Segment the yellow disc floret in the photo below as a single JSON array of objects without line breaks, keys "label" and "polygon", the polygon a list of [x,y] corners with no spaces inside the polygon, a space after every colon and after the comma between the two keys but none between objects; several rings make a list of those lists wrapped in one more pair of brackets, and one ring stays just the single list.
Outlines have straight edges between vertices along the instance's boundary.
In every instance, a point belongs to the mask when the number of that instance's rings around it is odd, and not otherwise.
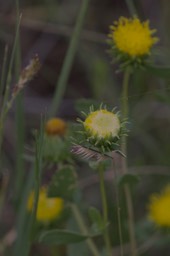
[{"label": "yellow disc floret", "polygon": [[127,54],[132,57],[138,57],[144,55],[148,55],[150,52],[151,47],[158,41],[158,37],[153,37],[153,35],[156,31],[155,29],[153,30],[152,31],[149,27],[149,21],[141,22],[137,17],[131,18],[129,19],[124,17],[120,17],[120,19],[111,26],[111,32],[109,36],[111,37],[116,48],[121,52]]},{"label": "yellow disc floret", "polygon": [[[37,208],[36,219],[41,222],[48,222],[55,219],[60,216],[61,212],[62,212],[64,203],[63,199],[58,197],[52,198],[48,198],[47,195],[47,191],[45,187],[42,187],[40,190],[38,203]],[[33,208],[34,198],[34,192],[32,191],[29,196],[27,206],[27,208],[30,212]]]},{"label": "yellow disc floret", "polygon": [[49,119],[46,124],[45,126],[45,130],[48,136],[49,135],[58,135],[60,136],[65,134],[67,126],[65,122],[62,119],[58,118],[51,118],[53,119]]},{"label": "yellow disc floret", "polygon": [[84,122],[84,125],[85,129],[89,131],[89,132],[92,136],[96,136],[99,138],[105,138],[109,136],[115,137],[119,135],[118,134],[120,130],[120,122],[118,116],[112,112],[110,112],[104,109],[103,109],[96,111],[92,112],[89,114]]},{"label": "yellow disc floret", "polygon": [[152,195],[150,199],[149,210],[149,218],[159,226],[166,227],[170,227],[170,185],[168,185],[162,192],[162,193],[158,195],[159,194]]}]

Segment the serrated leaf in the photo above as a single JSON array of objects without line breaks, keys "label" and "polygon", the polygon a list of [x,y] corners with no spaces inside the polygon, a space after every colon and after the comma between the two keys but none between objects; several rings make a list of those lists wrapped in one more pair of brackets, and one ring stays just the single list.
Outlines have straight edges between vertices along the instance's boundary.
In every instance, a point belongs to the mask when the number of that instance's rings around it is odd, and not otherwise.
[{"label": "serrated leaf", "polygon": [[170,66],[160,66],[147,63],[145,66],[147,71],[151,73],[156,76],[166,79],[170,79]]},{"label": "serrated leaf", "polygon": [[87,235],[83,235],[77,232],[73,232],[68,230],[64,230],[54,229],[56,230],[52,230],[44,232],[41,234],[38,240],[41,242],[48,244],[62,245],[67,244],[74,243],[78,243],[87,239],[88,237]]},{"label": "serrated leaf", "polygon": [[49,187],[48,194],[49,197],[61,197],[65,199],[66,200],[71,200],[75,191],[77,183],[77,178],[73,167],[69,165],[67,165],[62,167],[54,174],[51,184]]},{"label": "serrated leaf", "polygon": [[121,176],[118,183],[119,183],[119,186],[124,186],[122,185],[129,184],[131,186],[136,185],[139,181],[139,176],[132,174],[126,174],[122,176]]}]

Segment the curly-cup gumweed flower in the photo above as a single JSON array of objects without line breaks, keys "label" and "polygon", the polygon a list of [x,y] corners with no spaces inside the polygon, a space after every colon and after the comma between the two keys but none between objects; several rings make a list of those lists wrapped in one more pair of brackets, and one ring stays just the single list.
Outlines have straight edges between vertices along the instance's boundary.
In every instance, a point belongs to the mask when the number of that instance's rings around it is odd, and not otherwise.
[{"label": "curly-cup gumweed flower", "polygon": [[[52,198],[48,198],[47,193],[47,189],[44,187],[40,188],[39,197],[37,208],[36,219],[41,222],[49,222],[59,217],[62,211],[64,206],[64,202],[62,198],[58,197]],[[32,211],[34,202],[34,191],[32,191],[29,196],[27,204],[27,207],[28,211]]]},{"label": "curly-cup gumweed flower", "polygon": [[99,110],[94,110],[91,106],[90,113],[86,115],[85,121],[79,120],[82,123],[83,127],[83,132],[85,136],[85,142],[87,142],[88,143],[90,147],[98,149],[101,152],[108,152],[114,150],[118,145],[118,140],[119,140],[123,130],[122,128],[124,127],[124,122],[121,122],[119,115],[119,113],[117,113],[113,110],[114,111],[109,111],[104,107],[101,106]]},{"label": "curly-cup gumweed flower", "polygon": [[158,38],[154,36],[156,29],[150,29],[149,22],[148,20],[143,22],[138,18],[136,17],[130,18],[120,17],[119,20],[114,22],[112,26],[110,26],[109,42],[111,45],[114,56],[115,57],[120,60],[125,62],[126,61],[131,60],[131,63],[135,61],[137,61],[140,63],[142,59],[150,54],[151,49],[153,46],[158,40]]},{"label": "curly-cup gumweed flower", "polygon": [[67,127],[66,123],[61,119],[59,118],[52,118],[48,120],[45,125],[45,130],[46,134],[50,136],[54,136],[56,135],[61,136],[65,134],[66,132]]},{"label": "curly-cup gumweed flower", "polygon": [[170,185],[167,185],[160,194],[155,194],[151,195],[150,200],[148,207],[149,213],[149,219],[154,222],[157,226],[164,227],[170,227]]},{"label": "curly-cup gumweed flower", "polygon": [[84,126],[91,136],[97,136],[99,140],[100,139],[103,139],[109,137],[109,136],[114,137],[118,137],[119,132],[120,128],[120,121],[117,115],[112,112],[108,111],[105,109],[101,109],[90,113],[87,117],[84,122]]}]

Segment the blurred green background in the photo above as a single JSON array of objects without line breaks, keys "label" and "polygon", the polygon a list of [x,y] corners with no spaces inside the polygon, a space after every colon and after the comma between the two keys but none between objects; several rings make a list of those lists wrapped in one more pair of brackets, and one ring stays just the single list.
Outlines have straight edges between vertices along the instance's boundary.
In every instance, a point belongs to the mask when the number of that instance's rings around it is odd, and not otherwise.
[{"label": "blurred green background", "polygon": [[[129,170],[136,174],[140,174],[140,180],[134,190],[135,217],[139,231],[138,237],[142,240],[150,236],[150,228],[146,222],[148,196],[153,192],[159,191],[165,184],[169,183],[170,167],[170,81],[150,74],[144,70],[138,70],[130,80],[129,95],[130,112],[129,123],[128,156]],[[23,97],[23,123],[26,132],[25,143],[28,147],[32,139],[32,130],[39,127],[41,114],[48,112],[57,82],[79,10],[81,1],[77,0],[39,0],[35,1],[21,0],[19,4],[19,11],[22,15],[20,29],[20,47],[21,67],[24,67],[35,54],[39,56],[42,66],[35,78],[24,90]],[[118,65],[111,63],[111,58],[108,53],[107,37],[110,25],[121,16],[129,17],[130,13],[126,1],[92,0],[89,5],[83,30],[62,102],[56,115],[69,122],[74,122],[79,114],[76,107],[78,103],[81,107],[85,105],[83,99],[106,103],[113,107],[120,107],[120,98],[122,86],[122,74],[117,72]],[[170,16],[170,2],[166,0],[160,1],[156,0],[140,1],[135,0],[135,5],[140,17],[144,20],[149,18],[151,28],[156,28],[160,40],[153,54],[155,64],[170,65],[170,32],[169,28]],[[17,132],[16,125],[16,105],[14,105],[10,112],[6,121],[3,146],[4,158],[3,171],[8,173],[10,181],[0,224],[2,228],[1,236],[13,227],[16,219],[15,212],[11,204],[13,196],[13,184],[15,179],[16,153],[16,137]],[[5,46],[8,45],[10,53],[15,35],[16,11],[15,0],[0,0],[0,73],[2,70],[2,66]],[[98,181],[91,182],[92,171],[86,171],[86,167],[82,167],[79,176],[84,194],[85,202],[100,207],[97,185]],[[141,255],[169,256],[170,245],[170,238],[165,235],[160,242],[154,245]],[[47,251],[41,250],[41,246],[33,255],[49,255]],[[146,233],[140,234],[140,228],[142,224]],[[108,196],[112,199],[112,193],[108,186]],[[30,164],[26,162],[25,171]],[[15,84],[15,75],[11,81]],[[114,211],[110,203],[110,209]]]}]

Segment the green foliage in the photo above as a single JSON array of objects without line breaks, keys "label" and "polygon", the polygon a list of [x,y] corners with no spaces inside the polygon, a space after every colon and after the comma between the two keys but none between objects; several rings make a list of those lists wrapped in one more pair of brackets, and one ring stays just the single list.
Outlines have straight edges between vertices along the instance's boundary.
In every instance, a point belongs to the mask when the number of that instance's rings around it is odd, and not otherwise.
[{"label": "green foliage", "polygon": [[43,242],[44,243],[54,245],[52,244],[59,245],[60,245],[72,243],[78,243],[87,239],[88,237],[87,235],[83,235],[79,233],[75,232],[73,232],[66,230],[61,230],[55,229],[57,230],[53,230],[47,231],[42,233],[39,238],[39,242]]},{"label": "green foliage", "polygon": [[59,168],[54,175],[52,179],[51,185],[49,187],[48,193],[49,197],[61,197],[66,200],[72,200],[74,193],[76,189],[77,181],[77,179],[74,168],[70,165],[66,165],[59,167]]},{"label": "green foliage", "polygon": [[104,223],[103,218],[101,215],[101,214],[98,209],[97,209],[94,207],[90,207],[89,210],[89,216],[92,223],[91,230],[93,232],[95,233],[93,234],[99,234],[103,233],[103,232],[106,228],[108,224]]},{"label": "green foliage", "polygon": [[52,162],[57,163],[65,161],[67,162],[71,162],[71,158],[70,154],[69,145],[68,141],[64,138],[57,136],[47,136],[47,134],[44,138],[44,144],[43,155],[44,157],[47,162]]},{"label": "green foliage", "polygon": [[160,66],[152,64],[147,63],[145,66],[147,71],[155,76],[165,79],[170,79],[170,66]]},{"label": "green foliage", "polygon": [[[39,110],[32,112],[39,103],[24,107],[18,97],[14,108],[12,104],[15,96],[9,104],[11,93],[16,93],[12,89],[17,82],[21,67],[19,63],[21,48],[23,53],[27,55],[27,50],[20,40],[20,19],[19,0],[10,2],[10,9],[15,11],[13,4],[19,5],[16,11],[16,34],[10,44],[12,32],[13,24],[2,17],[1,26],[1,61],[1,73],[0,77],[1,113],[0,123],[1,171],[6,174],[1,177],[1,191],[0,214],[5,217],[1,224],[1,239],[0,254],[17,256],[40,255],[74,256],[78,255],[89,256],[93,255],[108,256],[107,245],[101,236],[107,231],[109,221],[109,234],[114,255],[121,254],[120,249],[121,242],[120,233],[121,231],[124,254],[133,256],[129,250],[128,213],[127,201],[125,202],[124,186],[128,185],[133,190],[132,205],[134,204],[134,228],[138,255],[147,256],[153,256],[155,251],[159,249],[156,253],[169,255],[169,227],[165,228],[155,226],[153,222],[148,221],[147,204],[149,195],[169,183],[169,161],[170,144],[168,139],[170,114],[170,102],[169,83],[170,77],[169,54],[169,35],[163,31],[169,30],[169,15],[162,15],[161,23],[164,27],[160,34],[160,43],[165,42],[167,48],[160,46],[160,56],[153,54],[153,50],[149,56],[153,63],[148,63],[146,58],[129,60],[119,53],[113,62],[124,61],[122,66],[111,66],[104,51],[108,48],[104,43],[103,29],[96,34],[94,30],[83,31],[80,45],[78,46],[79,38],[89,0],[81,1],[86,3],[82,16],[76,23],[76,29],[74,34],[70,25],[74,23],[79,1],[42,0],[32,1],[25,1],[21,2],[24,13],[24,23],[21,30],[29,28],[30,32],[27,36],[31,45],[34,41],[32,37],[32,29],[37,31],[48,22],[41,39],[43,46],[50,46],[44,53],[46,61],[42,63],[44,71],[49,72],[45,78],[50,76],[50,93],[55,79],[57,80],[56,91],[51,101],[50,115],[59,114],[63,115],[74,123],[64,137],[44,135],[43,146],[40,138],[37,148],[27,141],[30,130],[38,126]],[[83,120],[92,104],[96,110],[101,103],[99,99],[112,106],[116,105],[122,107],[122,99],[129,101],[127,119],[131,120],[127,151],[129,169],[135,170],[140,176],[128,173],[119,178],[117,191],[108,177],[112,177],[113,168],[122,168],[123,152],[116,151],[119,155],[111,153],[101,154],[101,158],[97,158],[99,153],[95,147],[90,147],[90,143],[81,144],[87,137],[81,133],[80,125],[75,122],[75,113],[64,105],[60,104],[64,96],[68,97],[71,102],[75,100],[75,109]],[[48,186],[49,197],[62,197],[65,203],[65,207],[59,218],[47,223],[41,223],[36,220],[36,213],[40,185]],[[92,157],[86,158],[86,163],[77,161],[77,167],[81,170],[76,177],[74,165],[76,161],[70,151],[71,146],[69,135],[74,136],[84,148],[84,152],[92,152]],[[113,15],[112,11],[104,12],[105,4],[99,9],[102,13],[97,12],[97,16],[89,15],[86,21],[87,28],[93,27],[104,28],[109,19],[109,14]],[[108,208],[108,219],[103,220],[105,212],[99,191],[98,169],[106,170],[103,180],[105,184]],[[138,67],[131,76],[127,95],[121,95],[123,78],[122,73],[116,74],[117,69],[123,72],[128,65]],[[138,0],[133,6],[133,0],[125,0],[130,13],[139,16],[143,13],[142,6]],[[32,216],[28,213],[27,206],[28,195],[33,188],[37,193]],[[56,49],[54,46],[54,54],[46,54],[52,52],[49,42],[43,41],[47,34],[50,41],[56,32],[59,39]],[[74,35],[65,59],[62,71],[58,74],[67,46],[70,34]],[[36,87],[40,90],[49,89],[46,78],[41,85],[41,78],[36,80]],[[162,1],[162,12],[168,12],[170,5],[170,1]],[[112,3],[118,10],[117,15],[122,15],[122,8],[117,4]],[[52,177],[45,171],[57,168]],[[93,206],[88,209],[88,202],[101,208],[101,212]],[[92,253],[91,246],[99,248],[99,253]],[[58,245],[63,245],[64,251],[55,250]],[[77,63],[80,59],[83,53],[84,58],[77,69]],[[14,122],[16,126],[17,137],[13,132]],[[77,213],[72,210],[73,203],[77,208]],[[43,250],[43,243],[47,245],[47,252]],[[11,225],[16,228],[9,230],[9,218]],[[10,207],[6,201],[10,194]],[[71,227],[68,224],[72,218],[74,221]],[[78,177],[82,186],[77,187]],[[90,99],[78,99],[82,97],[88,97],[90,94]],[[28,92],[27,99],[33,102]],[[8,219],[3,213],[9,212]],[[164,63],[168,65],[158,65],[154,63]],[[30,86],[34,96],[34,86]],[[39,32],[35,37],[39,41]],[[4,43],[7,45],[3,54]],[[115,166],[110,165],[115,159]],[[39,48],[41,54],[44,47]],[[120,216],[120,224],[118,218],[117,211]],[[39,101],[40,94],[35,100]],[[165,50],[166,56],[162,56]],[[57,111],[61,105],[61,111]],[[65,88],[68,84],[70,89]],[[20,63],[24,64],[22,58]],[[81,84],[83,78],[85,82]],[[53,25],[57,26],[56,30]]]},{"label": "green foliage", "polygon": [[139,181],[139,176],[132,174],[126,173],[128,174],[123,174],[125,175],[121,176],[118,182],[119,186],[123,186],[127,184],[131,187],[132,187],[138,183]]}]

